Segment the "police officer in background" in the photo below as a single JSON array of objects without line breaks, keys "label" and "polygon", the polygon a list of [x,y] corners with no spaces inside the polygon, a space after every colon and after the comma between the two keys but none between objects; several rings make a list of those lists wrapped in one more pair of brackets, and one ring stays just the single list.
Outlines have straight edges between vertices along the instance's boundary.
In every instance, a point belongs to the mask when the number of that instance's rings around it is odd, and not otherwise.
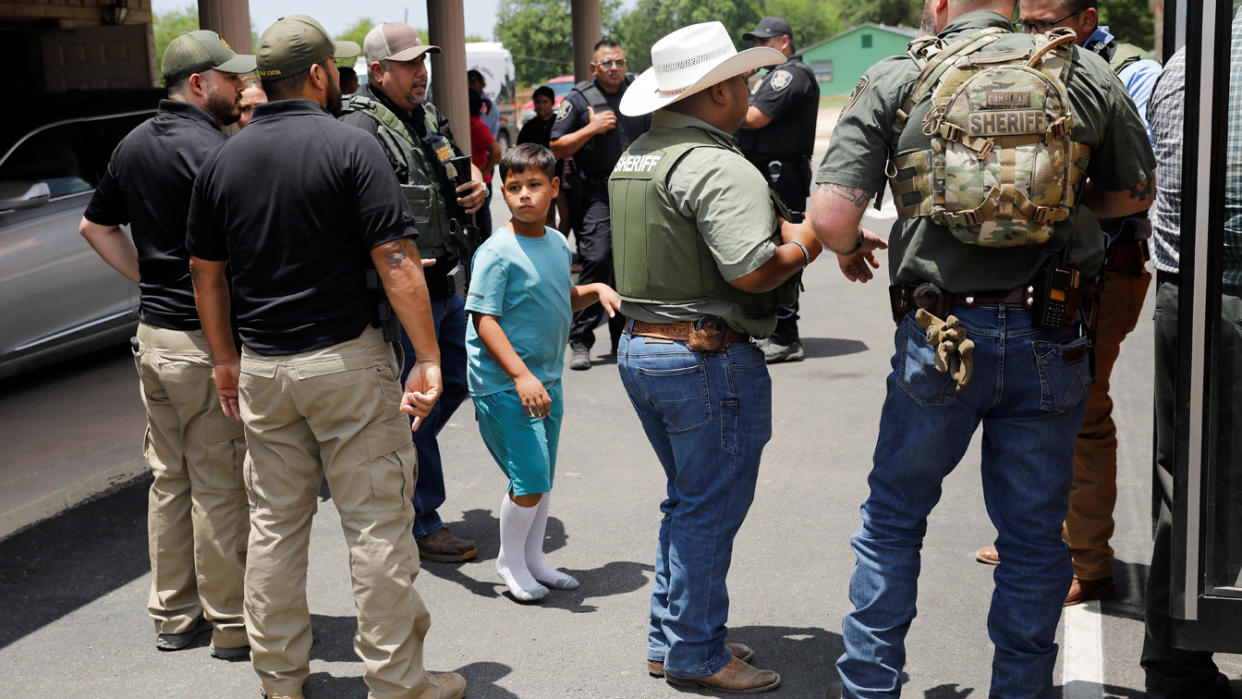
[{"label": "police officer in background", "polygon": [[[405,413],[424,420],[441,392],[439,356],[413,221],[387,159],[374,138],[333,118],[330,112],[341,104],[334,55],[357,55],[357,44],[332,41],[319,22],[303,14],[279,18],[258,40],[258,71],[270,102],[256,107],[253,121],[206,162],[194,186],[187,241],[198,312],[212,352],[216,389],[226,412],[244,419],[248,449],[247,474],[251,526],[245,583],[245,615],[252,662],[265,697],[301,697],[313,638],[306,596],[309,536],[321,481],[326,478],[347,544],[358,626],[354,642],[371,696],[419,699],[455,699],[465,694],[466,682],[460,675],[426,673],[421,659],[430,616],[414,586],[420,563],[411,529],[415,513],[410,501],[417,459]],[[385,295],[417,349],[417,363],[401,390],[398,362],[378,326],[379,295]],[[243,344],[239,358],[229,318],[234,317]],[[368,287],[369,271],[377,271],[383,291]]]},{"label": "police officer in background", "polygon": [[[577,167],[579,179],[572,187],[580,190],[581,211],[574,223],[577,251],[581,261],[580,284],[601,282],[613,286],[612,238],[607,186],[608,178],[621,153],[650,126],[650,116],[623,116],[618,113],[619,103],[634,77],[626,72],[627,62],[623,51],[615,41],[604,39],[596,43],[590,68],[595,76],[592,80],[578,83],[564,99],[552,128],[550,148],[557,159],[573,157]],[[575,313],[570,330],[571,370],[587,370],[591,365],[589,350],[594,342],[594,330],[606,316],[602,306],[594,304]],[[620,315],[608,320],[612,349],[615,353],[624,319]]]},{"label": "police officer in background", "polygon": [[[241,601],[249,520],[241,467],[246,448],[241,423],[226,417],[216,397],[210,353],[194,305],[184,237],[193,184],[204,162],[227,140],[220,127],[237,122],[243,83],[240,74],[255,70],[255,56],[236,55],[213,31],[201,30],[184,33],[169,44],[162,58],[162,73],[168,93],[156,116],[135,128],[117,147],[81,221],[80,231],[107,263],[140,285],[140,302],[135,357],[147,419],[144,455],[154,478],[149,493],[148,528],[152,576],[148,610],[155,622],[158,650],[171,651],[189,647],[195,636],[212,627],[211,652],[216,658],[241,659],[248,653]],[[119,226],[130,224],[133,242]]]},{"label": "police officer in background", "polygon": [[[930,513],[940,498],[943,479],[959,464],[981,422],[984,429],[981,469],[984,501],[998,533],[995,543],[1000,554],[987,626],[995,648],[990,696],[1050,696],[1057,650],[1056,629],[1073,574],[1068,550],[1061,538],[1073,469],[1073,447],[1090,383],[1089,344],[1082,321],[1091,317],[1084,281],[1098,276],[1104,261],[1104,238],[1097,219],[1125,217],[1146,210],[1153,197],[1155,163],[1144,126],[1120,83],[1100,57],[1073,46],[1070,32],[1031,37],[1012,33],[1013,0],[926,0],[924,31],[905,55],[884,59],[866,72],[843,111],[819,171],[810,217],[817,234],[849,274],[866,280],[871,270],[860,259],[878,240],[859,226],[865,210],[889,172],[900,219],[893,224],[890,272],[896,346],[860,525],[850,540],[857,559],[849,590],[855,609],[842,620],[845,651],[837,663],[846,697],[889,696],[900,686],[907,632],[915,615],[920,552]],[[1050,152],[1058,155],[1059,167],[1034,169]]]},{"label": "police officer in background", "polygon": [[[424,269],[440,353],[444,393],[413,438],[420,462],[413,500],[416,516],[413,528],[421,557],[438,562],[462,562],[478,555],[475,542],[452,535],[437,513],[446,497],[438,434],[467,395],[465,338],[466,316],[457,285],[472,252],[461,230],[467,216],[480,210],[486,201],[486,191],[478,169],[466,161],[447,162],[449,158],[463,155],[452,136],[447,119],[425,98],[428,85],[426,53],[439,53],[439,47],[423,45],[417,31],[404,23],[388,22],[373,28],[365,37],[363,48],[368,66],[368,83],[358,94],[342,99],[342,121],[375,134],[397,176],[419,232],[420,254],[436,262]],[[405,381],[417,358],[407,334],[400,333],[405,359],[401,380]],[[457,186],[458,168],[469,168],[469,182]]]},{"label": "police officer in background", "polygon": [[[793,31],[788,22],[780,17],[764,17],[753,30],[742,35],[757,47],[771,47],[781,52],[788,60],[770,70],[756,86],[750,97],[750,106],[738,137],[739,144],[747,159],[759,169],[798,223],[804,217],[811,179],[810,163],[813,151],[820,92],[814,73],[795,52]],[[779,310],[776,331],[758,344],[768,363],[802,360],[804,356],[797,327],[797,303]]]},{"label": "police officer in background", "polygon": [[[1124,339],[1137,325],[1152,277],[1146,268],[1150,225],[1145,211],[1131,218],[1101,221],[1101,226],[1109,238],[1101,284],[1099,318],[1094,347],[1094,376],[1083,420],[1075,446],[1075,471],[1063,536],[1070,545],[1076,574],[1066,598],[1067,605],[1114,597],[1116,590],[1113,566],[1113,551],[1109,543],[1114,527],[1113,512],[1116,500],[1117,436],[1109,390],[1111,373]],[[1117,43],[1106,27],[1098,25],[1098,12],[1095,0],[1024,0],[1020,6],[1021,25],[1027,33],[1044,33],[1063,26],[1075,32],[1074,43],[1102,57],[1121,80],[1146,125],[1146,108],[1151,91],[1161,72],[1161,66],[1143,50],[1131,44]],[[1000,563],[994,546],[985,546],[977,551],[975,559],[988,564]]]},{"label": "police officer in background", "polygon": [[651,49],[653,67],[636,79],[620,105],[624,115],[654,114],[651,129],[632,144],[611,174],[617,289],[627,321],[617,356],[622,382],[667,477],[650,606],[647,651],[647,672],[679,686],[734,693],[764,692],[779,687],[780,675],[748,664],[753,652],[745,645],[726,642],[729,599],[726,582],[734,541],[753,500],[762,453],[772,434],[771,381],[760,351],[749,340],[772,333],[778,307],[796,300],[801,272],[821,251],[809,225],[784,221],[782,206],[734,144],[732,136],[744,120],[749,104],[745,75],[785,58],[772,48],[755,48],[739,53],[721,22],[708,22],[682,28],[658,40]]}]

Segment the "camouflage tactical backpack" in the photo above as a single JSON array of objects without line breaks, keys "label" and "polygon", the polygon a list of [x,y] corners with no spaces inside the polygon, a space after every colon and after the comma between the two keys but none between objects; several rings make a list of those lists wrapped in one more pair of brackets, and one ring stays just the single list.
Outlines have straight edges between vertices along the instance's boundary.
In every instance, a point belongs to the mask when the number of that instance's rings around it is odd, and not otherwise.
[{"label": "camouflage tactical backpack", "polygon": [[1089,158],[1090,147],[1070,141],[1073,123],[1064,81],[1071,62],[1072,31],[1062,30],[1034,37],[1036,45],[1032,48],[983,52],[979,51],[1008,33],[994,27],[944,47],[936,37],[922,37],[910,43],[910,51],[923,68],[895,123],[894,148],[912,108],[930,92],[932,105],[922,124],[923,133],[931,138],[931,149],[892,157],[889,172],[892,191],[902,218],[928,216],[964,243],[990,247],[1037,245],[1050,239],[1055,224],[1069,216]]}]

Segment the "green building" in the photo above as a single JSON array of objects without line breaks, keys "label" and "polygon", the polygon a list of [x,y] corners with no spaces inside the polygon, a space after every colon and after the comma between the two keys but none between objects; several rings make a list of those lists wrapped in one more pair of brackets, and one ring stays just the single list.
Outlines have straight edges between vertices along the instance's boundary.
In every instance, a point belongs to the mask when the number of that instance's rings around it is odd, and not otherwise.
[{"label": "green building", "polygon": [[805,48],[801,52],[803,60],[815,73],[819,81],[822,96],[845,96],[850,94],[858,81],[866,70],[883,58],[904,53],[910,40],[919,35],[917,30],[907,27],[869,23],[857,26],[837,35]]}]

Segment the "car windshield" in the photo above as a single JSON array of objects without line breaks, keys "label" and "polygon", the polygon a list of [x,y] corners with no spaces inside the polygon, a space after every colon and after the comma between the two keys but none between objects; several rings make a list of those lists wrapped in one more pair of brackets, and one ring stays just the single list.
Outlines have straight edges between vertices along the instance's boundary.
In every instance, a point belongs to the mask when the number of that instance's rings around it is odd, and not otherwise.
[{"label": "car windshield", "polygon": [[562,82],[554,82],[547,84],[553,91],[555,96],[558,98],[566,96],[572,90],[574,83],[571,81],[566,81]]}]

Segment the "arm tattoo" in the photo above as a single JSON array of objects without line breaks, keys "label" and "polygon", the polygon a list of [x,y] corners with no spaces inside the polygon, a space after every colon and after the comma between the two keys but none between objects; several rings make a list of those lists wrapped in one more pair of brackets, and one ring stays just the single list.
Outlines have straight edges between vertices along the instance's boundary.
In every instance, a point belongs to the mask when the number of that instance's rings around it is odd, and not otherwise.
[{"label": "arm tattoo", "polygon": [[1155,180],[1155,172],[1149,172],[1144,180],[1138,183],[1127,192],[1131,199],[1142,200],[1151,198],[1153,191]]},{"label": "arm tattoo", "polygon": [[400,267],[408,258],[412,257],[418,260],[418,252],[412,238],[404,237],[385,244],[385,258],[390,267]]},{"label": "arm tattoo", "polygon": [[848,187],[843,185],[835,184],[829,184],[828,187],[835,195],[849,202],[859,208],[865,207],[872,197],[872,193],[862,189]]}]

